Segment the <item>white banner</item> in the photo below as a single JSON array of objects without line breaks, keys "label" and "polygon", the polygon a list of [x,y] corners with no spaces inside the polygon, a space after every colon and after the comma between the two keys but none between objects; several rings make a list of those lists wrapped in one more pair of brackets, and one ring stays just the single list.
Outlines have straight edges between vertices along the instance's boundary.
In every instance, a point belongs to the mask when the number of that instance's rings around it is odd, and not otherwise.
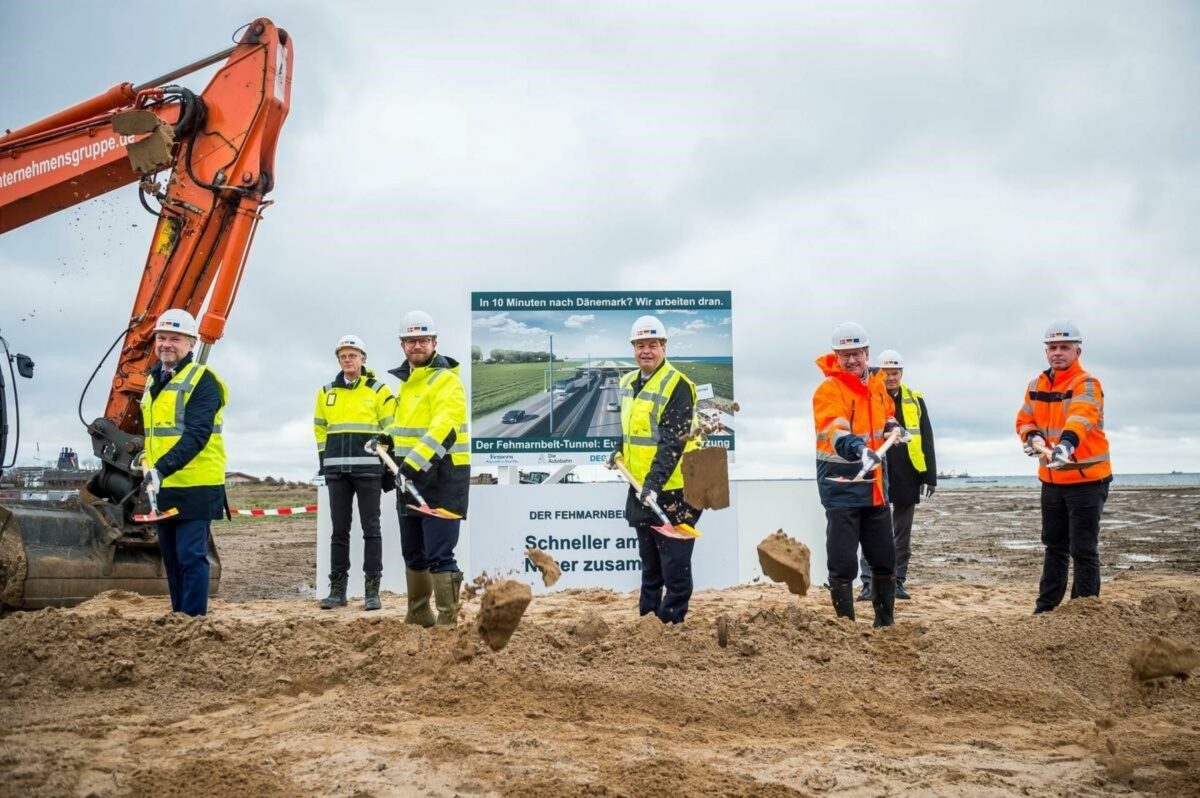
[{"label": "white banner", "polygon": [[[523,553],[533,543],[554,557],[565,571],[553,589],[599,587],[626,592],[640,585],[640,562],[635,534],[622,517],[627,488],[622,483],[605,483],[530,485],[472,485],[469,520],[464,522],[456,556],[468,580],[484,570],[531,584],[536,592],[544,591],[540,577]],[[826,581],[825,520],[814,480],[776,480],[732,482],[730,508],[703,513],[697,526],[704,534],[696,543],[693,561],[695,589],[722,588],[762,578],[755,547],[763,538],[780,528],[811,549],[811,576],[814,587]],[[384,589],[401,594],[406,588],[393,493],[385,495],[381,523],[383,539]],[[324,596],[328,586],[331,529],[326,490],[321,488],[319,498],[317,554],[317,591]],[[356,512],[350,543],[351,552],[350,595],[363,595],[362,538]]]}]

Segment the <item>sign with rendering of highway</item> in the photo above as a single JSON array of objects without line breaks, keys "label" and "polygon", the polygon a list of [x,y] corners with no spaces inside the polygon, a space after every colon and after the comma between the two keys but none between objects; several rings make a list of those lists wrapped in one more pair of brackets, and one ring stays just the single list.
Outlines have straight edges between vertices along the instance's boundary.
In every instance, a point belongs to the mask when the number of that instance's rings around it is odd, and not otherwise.
[{"label": "sign with rendering of highway", "polygon": [[634,320],[643,315],[657,315],[668,329],[667,359],[698,386],[698,410],[708,421],[720,421],[720,432],[707,437],[705,445],[734,449],[732,330],[731,291],[632,292],[472,292],[471,435],[474,465],[575,465],[603,463],[621,440],[619,380],[636,367],[629,338]]}]

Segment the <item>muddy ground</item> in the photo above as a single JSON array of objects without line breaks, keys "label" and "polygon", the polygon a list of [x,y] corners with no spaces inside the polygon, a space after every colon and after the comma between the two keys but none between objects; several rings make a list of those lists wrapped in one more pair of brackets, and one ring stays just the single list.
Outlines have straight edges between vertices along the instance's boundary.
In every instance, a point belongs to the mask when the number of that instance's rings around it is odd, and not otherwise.
[{"label": "muddy ground", "polygon": [[[1135,680],[1127,657],[1151,633],[1200,645],[1200,490],[1121,490],[1110,498],[1103,536],[1103,597],[1073,602],[1046,616],[1029,615],[1038,569],[1036,494],[993,489],[941,492],[918,512],[911,602],[899,602],[896,628],[881,630],[834,619],[824,590],[797,597],[778,584],[697,593],[687,623],[677,628],[635,617],[633,596],[578,589],[535,598],[507,648],[493,653],[468,631],[479,601],[464,606],[462,630],[425,630],[403,625],[402,598],[385,594],[385,610],[320,612],[312,598],[315,520],[303,517],[223,525],[218,532],[227,577],[209,618],[189,619],[166,614],[164,600],[110,593],[75,609],[12,614],[0,620],[0,795],[406,795],[603,796],[1150,795],[1200,795],[1200,677]],[[718,646],[716,629],[723,616],[728,645]]]}]

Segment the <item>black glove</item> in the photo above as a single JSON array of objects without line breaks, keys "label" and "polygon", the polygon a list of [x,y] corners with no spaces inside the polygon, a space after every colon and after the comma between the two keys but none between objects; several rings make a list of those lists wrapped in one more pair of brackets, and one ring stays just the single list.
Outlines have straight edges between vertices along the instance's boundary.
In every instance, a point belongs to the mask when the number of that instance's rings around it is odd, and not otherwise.
[{"label": "black glove", "polygon": [[643,505],[648,506],[650,502],[657,502],[658,493],[647,486],[642,489],[639,495],[639,500]]},{"label": "black glove", "polygon": [[884,433],[885,436],[889,434],[894,430],[900,426],[898,422],[894,418],[890,418],[885,422]]},{"label": "black glove", "polygon": [[932,497],[934,495],[935,487],[934,485],[924,484],[920,486],[919,492],[923,497],[928,498]]},{"label": "black glove", "polygon": [[615,470],[616,468],[617,458],[622,455],[622,450],[618,448],[611,451],[605,464],[605,467],[611,470]]},{"label": "black glove", "polygon": [[377,447],[386,451],[390,454],[393,449],[393,441],[390,435],[382,434],[377,434],[372,439],[376,444]]},{"label": "black glove", "polygon": [[400,464],[400,474],[406,479],[410,481],[415,481],[420,476],[422,472],[415,468],[406,461]]},{"label": "black glove", "polygon": [[394,475],[389,471],[385,469],[381,476],[381,487],[383,493],[389,493],[396,489],[396,481]]}]

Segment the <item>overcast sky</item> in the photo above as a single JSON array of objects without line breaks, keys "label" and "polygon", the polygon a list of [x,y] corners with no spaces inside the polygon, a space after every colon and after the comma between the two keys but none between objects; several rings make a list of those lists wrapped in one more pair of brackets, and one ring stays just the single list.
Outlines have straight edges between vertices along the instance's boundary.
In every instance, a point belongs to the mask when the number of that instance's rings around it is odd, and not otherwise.
[{"label": "overcast sky", "polygon": [[[811,398],[834,324],[851,318],[866,325],[875,352],[894,347],[907,359],[906,383],[925,393],[937,436],[939,466],[981,473],[1031,473],[1012,432],[1024,385],[1045,364],[1040,337],[1051,319],[1072,317],[1085,332],[1084,363],[1103,383],[1115,471],[1200,470],[1200,169],[1200,5],[1192,2],[705,2],[291,4],[259,3],[0,3],[0,129],[24,125],[126,80],[136,83],[228,46],[234,28],[264,12],[291,33],[295,54],[292,109],[279,143],[276,182],[229,325],[209,360],[232,388],[225,423],[230,470],[306,478],[316,468],[310,421],[314,391],[337,371],[332,346],[347,331],[365,338],[371,367],[397,365],[399,318],[412,307],[434,314],[445,353],[469,362],[471,290],[732,289],[739,477],[814,474]],[[128,187],[0,238],[0,333],[38,362],[36,378],[22,382],[22,462],[51,458],[63,444],[91,454],[75,409],[84,381],[128,319],[153,221]],[[89,420],[101,411],[113,369],[109,361],[84,404]]]}]

